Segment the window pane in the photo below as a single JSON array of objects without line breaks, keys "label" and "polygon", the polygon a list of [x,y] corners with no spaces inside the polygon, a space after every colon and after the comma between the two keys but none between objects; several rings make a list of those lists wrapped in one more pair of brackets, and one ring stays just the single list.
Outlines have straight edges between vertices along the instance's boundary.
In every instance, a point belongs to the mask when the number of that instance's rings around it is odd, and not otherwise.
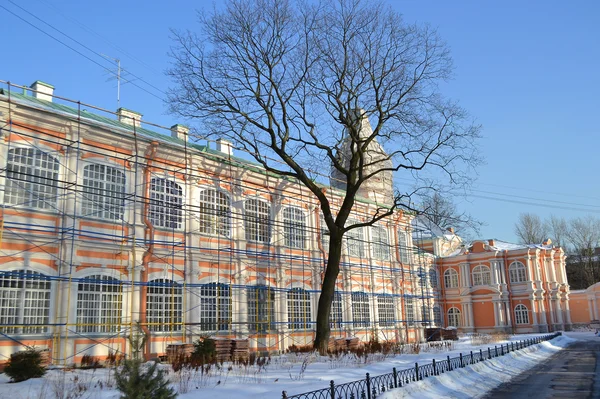
[{"label": "window pane", "polygon": [[176,229],[181,229],[183,222],[182,214],[183,200],[183,191],[180,185],[172,181],[160,178],[155,178],[151,179],[150,196],[149,220],[157,227]]},{"label": "window pane", "polygon": [[123,218],[124,209],[125,175],[114,167],[97,164],[85,166],[82,194],[82,215],[87,216],[96,217],[104,219],[117,220]]}]

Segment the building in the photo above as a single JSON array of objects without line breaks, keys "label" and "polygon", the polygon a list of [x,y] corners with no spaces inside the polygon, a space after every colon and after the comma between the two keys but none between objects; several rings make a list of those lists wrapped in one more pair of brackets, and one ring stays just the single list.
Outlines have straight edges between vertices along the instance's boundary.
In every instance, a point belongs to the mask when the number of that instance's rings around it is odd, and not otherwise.
[{"label": "building", "polygon": [[[131,353],[128,339],[138,322],[151,336],[146,348],[149,355],[163,354],[168,344],[190,342],[202,335],[249,339],[253,351],[285,351],[289,346],[311,344],[327,240],[316,201],[306,188],[283,176],[272,175],[239,155],[225,139],[204,145],[188,141],[188,129],[178,124],[167,130],[144,122],[141,114],[121,108],[114,114],[94,107],[54,97],[52,86],[39,81],[28,87],[6,85],[0,92],[1,137],[0,156],[0,184],[3,203],[0,224],[0,355],[5,358],[25,345],[49,348],[55,363],[77,363],[84,354],[103,357],[113,352]],[[332,336],[409,342],[424,339],[424,328],[452,325],[468,331],[490,331],[515,325],[516,331],[546,331],[568,326],[568,293],[561,250],[549,247],[498,249],[492,243],[463,248],[459,238],[440,238],[414,226],[414,215],[400,211],[383,223],[350,232],[346,239],[338,288],[332,306]],[[366,220],[391,193],[391,176],[371,184],[356,208],[353,220]],[[511,285],[500,273],[511,273],[511,266],[503,269],[501,260],[523,260],[526,282]],[[322,187],[334,203],[343,199],[343,188],[332,185]],[[493,309],[497,314],[496,323],[478,320]],[[512,311],[522,304],[528,309],[511,318]],[[485,264],[492,272],[474,272]],[[375,142],[374,157],[382,149]]]}]

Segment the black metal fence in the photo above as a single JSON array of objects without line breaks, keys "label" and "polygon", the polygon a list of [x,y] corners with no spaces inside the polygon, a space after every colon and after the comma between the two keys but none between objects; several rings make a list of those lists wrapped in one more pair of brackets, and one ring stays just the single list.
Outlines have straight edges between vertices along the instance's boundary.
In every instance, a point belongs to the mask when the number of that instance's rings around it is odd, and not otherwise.
[{"label": "black metal fence", "polygon": [[414,367],[398,371],[394,367],[391,373],[375,376],[366,373],[366,379],[336,385],[332,379],[329,387],[317,390],[289,396],[283,390],[282,399],[375,399],[379,394],[394,388],[401,387],[411,382],[421,380],[426,377],[433,376],[497,357],[555,338],[561,335],[561,331],[553,334],[518,341],[487,348],[487,351],[482,349],[475,353],[471,351],[467,354],[460,353],[458,357],[451,358],[448,355],[446,360],[438,361],[434,359],[432,363],[423,365],[416,363]]}]

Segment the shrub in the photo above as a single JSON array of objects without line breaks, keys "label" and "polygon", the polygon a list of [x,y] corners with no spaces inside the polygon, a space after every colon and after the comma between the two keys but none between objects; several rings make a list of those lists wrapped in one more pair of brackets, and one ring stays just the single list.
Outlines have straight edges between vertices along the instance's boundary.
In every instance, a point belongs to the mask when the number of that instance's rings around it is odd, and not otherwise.
[{"label": "shrub", "polygon": [[101,368],[102,366],[98,358],[88,354],[84,354],[82,357],[80,365],[81,370],[82,369],[92,369]]},{"label": "shrub", "polygon": [[194,343],[194,352],[192,353],[192,357],[196,362],[200,362],[202,364],[207,364],[212,363],[216,361],[216,345],[214,339],[204,338],[200,339]]},{"label": "shrub", "polygon": [[46,372],[45,368],[41,365],[42,360],[40,352],[34,349],[28,349],[28,350],[15,353],[11,355],[8,364],[5,368],[5,373],[10,377],[13,382],[19,382],[34,378],[42,377]]},{"label": "shrub", "polygon": [[120,399],[171,399],[176,398],[176,394],[172,388],[168,387],[168,381],[165,377],[165,372],[157,368],[157,363],[153,363],[145,368],[139,359],[124,361],[121,369],[115,374],[117,388],[122,394]]}]

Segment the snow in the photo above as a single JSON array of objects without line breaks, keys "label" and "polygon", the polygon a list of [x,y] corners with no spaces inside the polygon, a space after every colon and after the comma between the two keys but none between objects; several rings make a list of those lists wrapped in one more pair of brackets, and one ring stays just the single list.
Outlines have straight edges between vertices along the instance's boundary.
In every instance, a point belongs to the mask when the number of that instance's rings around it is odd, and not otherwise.
[{"label": "snow", "polygon": [[[281,397],[283,391],[290,395],[326,388],[332,379],[337,384],[365,378],[367,372],[374,376],[391,372],[394,366],[399,370],[414,367],[416,361],[421,364],[444,360],[446,356],[455,357],[460,353],[478,352],[480,348],[486,351],[488,346],[492,348],[502,342],[474,346],[470,337],[464,336],[448,350],[422,346],[419,354],[404,354],[388,356],[372,355],[358,359],[354,356],[320,357],[313,354],[289,354],[272,357],[263,367],[251,366],[228,366],[227,362],[221,367],[212,366],[206,373],[192,372],[181,374],[169,372],[173,387],[180,392],[179,399],[194,399],[209,396],[213,399],[270,398]],[[380,398],[435,398],[445,396],[461,398],[475,397],[542,361],[572,342],[572,338],[563,336],[550,341],[448,373],[409,384],[402,388],[386,392]],[[114,370],[105,368],[93,370],[49,370],[45,377],[18,383],[9,383],[9,378],[5,374],[0,375],[0,397],[15,399],[52,399],[57,397],[56,393],[64,387],[64,391],[73,393],[76,389],[82,392],[77,398],[101,399],[116,399],[120,396],[114,385]],[[510,337],[511,342],[534,337],[540,334],[523,334]],[[594,338],[592,332],[569,333]],[[170,370],[170,365],[160,365],[166,370]]]}]

